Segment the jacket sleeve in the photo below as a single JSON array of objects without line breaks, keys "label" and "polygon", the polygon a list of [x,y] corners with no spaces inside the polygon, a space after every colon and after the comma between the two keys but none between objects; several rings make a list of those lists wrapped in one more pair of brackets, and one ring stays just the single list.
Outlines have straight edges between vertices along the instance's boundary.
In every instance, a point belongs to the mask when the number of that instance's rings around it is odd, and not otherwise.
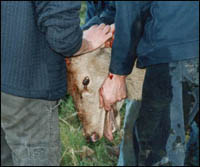
[{"label": "jacket sleeve", "polygon": [[114,23],[115,15],[116,12],[115,7],[116,9],[115,5],[115,1],[110,1],[112,2],[107,2],[107,4],[105,10],[104,9],[100,16],[100,20],[101,19],[103,23],[108,24],[109,24],[109,25]]},{"label": "jacket sleeve", "polygon": [[81,6],[81,3],[76,1],[34,1],[36,14],[36,19],[37,25],[40,31],[44,33],[48,42],[50,46],[54,51],[59,53],[65,56],[71,56],[79,50],[81,46],[82,42],[82,31],[80,27],[79,11]]},{"label": "jacket sleeve", "polygon": [[96,7],[93,1],[87,1],[86,4],[87,8],[85,22],[87,23],[91,18],[95,16],[97,8]]},{"label": "jacket sleeve", "polygon": [[113,2],[107,2],[105,7],[103,11],[101,12],[100,16],[94,16],[85,23],[87,24],[85,24],[81,27],[84,31],[85,30],[96,24],[98,24],[98,25],[102,23],[111,25],[112,24],[114,23],[115,13],[115,2],[111,1]]},{"label": "jacket sleeve", "polygon": [[137,44],[139,40],[141,28],[140,24],[141,20],[140,15],[140,2],[134,1],[124,2],[120,1],[122,2],[117,1],[116,4],[115,26],[115,38],[113,43],[112,50],[110,66],[109,71],[112,73],[120,75],[127,75],[131,73],[136,59],[136,50]]}]

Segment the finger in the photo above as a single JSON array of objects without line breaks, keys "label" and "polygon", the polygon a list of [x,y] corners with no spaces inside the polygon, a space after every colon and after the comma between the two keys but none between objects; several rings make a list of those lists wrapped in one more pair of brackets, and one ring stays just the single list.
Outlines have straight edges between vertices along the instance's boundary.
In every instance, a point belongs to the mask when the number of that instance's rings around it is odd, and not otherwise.
[{"label": "finger", "polygon": [[123,98],[119,98],[118,97],[117,102],[120,102],[122,99]]},{"label": "finger", "polygon": [[121,98],[124,99],[128,98],[127,97],[127,95],[125,95]]},{"label": "finger", "polygon": [[126,99],[127,97],[127,95],[126,90],[122,95],[122,99]]},{"label": "finger", "polygon": [[106,25],[103,30],[103,31],[106,35],[110,30],[110,26],[108,25]]},{"label": "finger", "polygon": [[106,25],[103,23],[102,23],[98,26],[98,30],[99,29],[103,30]]},{"label": "finger", "polygon": [[110,112],[111,111],[111,107],[107,106],[104,106],[104,110],[108,112]]},{"label": "finger", "polygon": [[119,102],[127,98],[127,96],[123,96],[121,97],[120,97],[116,100]]},{"label": "finger", "polygon": [[112,107],[111,108],[112,104],[108,103],[110,102],[104,101],[104,109],[107,111],[111,111]]},{"label": "finger", "polygon": [[126,97],[122,97],[117,100],[120,101],[126,99]]},{"label": "finger", "polygon": [[97,23],[96,25],[91,26],[89,29],[93,29],[98,27]]}]

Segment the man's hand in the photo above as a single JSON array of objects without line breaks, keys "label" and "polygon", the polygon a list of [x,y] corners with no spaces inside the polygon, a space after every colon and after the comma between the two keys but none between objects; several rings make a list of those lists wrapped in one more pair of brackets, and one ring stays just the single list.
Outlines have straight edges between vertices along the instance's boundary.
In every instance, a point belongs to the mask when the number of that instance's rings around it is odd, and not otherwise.
[{"label": "man's hand", "polygon": [[85,39],[89,42],[91,43],[91,50],[94,50],[98,48],[104,44],[108,39],[112,37],[111,27],[109,25],[101,24],[99,26],[95,25],[93,26],[89,29],[83,32],[83,39]]},{"label": "man's hand", "polygon": [[126,92],[126,81],[125,83],[126,76],[117,75],[113,74],[110,73],[106,79],[104,81],[100,89],[99,88],[99,93],[100,107],[105,107],[103,108],[107,111],[111,111],[112,107],[112,105],[116,103],[117,101],[121,101],[121,100],[126,98],[127,97]]},{"label": "man's hand", "polygon": [[75,55],[78,55],[92,51],[102,46],[106,41],[112,37],[112,32],[110,31],[111,27],[109,25],[101,24],[98,26],[99,25],[95,25],[91,27],[83,32],[83,38],[82,45],[80,49]]}]

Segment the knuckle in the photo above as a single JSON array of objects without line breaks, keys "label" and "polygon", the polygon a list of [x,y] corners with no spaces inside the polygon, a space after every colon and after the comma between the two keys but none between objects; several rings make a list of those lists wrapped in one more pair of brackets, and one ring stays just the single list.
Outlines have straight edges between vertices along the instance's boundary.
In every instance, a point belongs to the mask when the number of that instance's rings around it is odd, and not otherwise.
[{"label": "knuckle", "polygon": [[108,108],[107,106],[106,111],[110,111],[111,110],[109,106]]}]

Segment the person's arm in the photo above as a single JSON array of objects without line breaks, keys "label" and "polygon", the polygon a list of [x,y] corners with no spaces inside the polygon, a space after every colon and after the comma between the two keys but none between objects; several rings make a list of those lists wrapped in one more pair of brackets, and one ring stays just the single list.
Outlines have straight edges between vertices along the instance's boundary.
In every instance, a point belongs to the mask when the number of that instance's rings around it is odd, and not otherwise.
[{"label": "person's arm", "polygon": [[[107,40],[113,35],[108,32],[110,28],[103,25],[98,27],[94,27],[87,32],[83,32],[80,27],[80,23],[79,12],[81,6],[80,2],[72,1],[34,1],[36,16],[36,22],[39,29],[42,33],[44,33],[48,42],[50,47],[56,52],[61,54],[66,57],[68,57],[88,52],[93,50],[99,47]],[[89,35],[83,35],[85,34],[89,34],[92,33],[92,37]]]},{"label": "person's arm", "polygon": [[140,20],[140,8],[139,3],[141,2],[133,2],[129,1],[131,2],[116,2],[116,8],[117,12],[115,18],[115,39],[113,43],[111,59],[109,71],[114,74],[121,75],[127,75],[131,73],[133,68],[134,63],[136,59],[136,47],[137,45],[136,36],[137,32],[138,34],[137,25]]},{"label": "person's arm", "polygon": [[150,10],[151,6],[151,1],[134,1],[124,2],[120,1],[122,2],[116,2],[116,10],[117,10],[115,18],[115,39],[113,43],[111,59],[109,70],[111,73],[119,75],[128,75],[131,73],[137,57],[136,52],[137,46],[141,38],[143,31],[144,31],[145,21],[149,15]]},{"label": "person's arm", "polygon": [[65,56],[70,56],[77,52],[80,48],[82,43],[82,31],[79,25],[80,23],[79,15],[79,11],[81,6],[80,2],[68,1],[34,1],[36,14],[36,20],[39,30],[44,33],[49,44],[52,49],[56,52],[60,53]]},{"label": "person's arm", "polygon": [[82,45],[78,52],[75,53],[74,56],[86,53],[94,50],[100,47],[105,47],[105,42],[112,37],[112,27],[109,26],[104,24],[100,24],[99,26],[95,25],[90,28],[87,30],[83,31],[83,36]]},{"label": "person's arm", "polygon": [[118,101],[120,101],[126,97],[126,76],[132,72],[133,66],[136,59],[136,49],[138,41],[138,34],[140,30],[137,29],[139,28],[138,23],[140,20],[140,11],[141,7],[139,3],[143,3],[134,1],[135,2],[116,2],[116,6],[115,27],[115,38],[113,44],[112,50],[111,61],[109,71],[110,72],[108,76],[104,81],[99,91],[100,107],[104,107],[104,109],[108,111],[112,110],[112,105]]}]

